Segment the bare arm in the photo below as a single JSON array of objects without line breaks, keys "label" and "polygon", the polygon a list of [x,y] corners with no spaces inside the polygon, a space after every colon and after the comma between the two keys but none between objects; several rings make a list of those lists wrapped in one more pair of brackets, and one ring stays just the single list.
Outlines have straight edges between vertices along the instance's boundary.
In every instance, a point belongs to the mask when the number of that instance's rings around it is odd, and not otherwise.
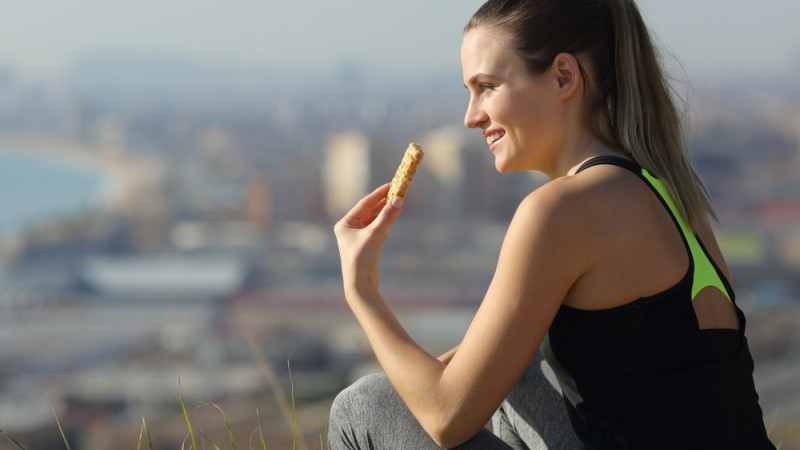
[{"label": "bare arm", "polygon": [[380,245],[386,238],[386,231],[400,212],[401,205],[384,205],[380,199],[386,189],[380,188],[367,197],[336,225],[347,301],[366,334],[381,365],[407,406],[434,440],[443,447],[455,446],[469,439],[486,423],[521,375],[538,348],[563,299],[574,281],[586,271],[587,261],[580,252],[581,243],[574,239],[585,234],[575,228],[585,222],[576,217],[578,209],[563,206],[551,189],[540,189],[523,201],[508,230],[491,285],[460,346],[438,359],[421,349],[403,329],[378,292],[377,263],[380,253]]},{"label": "bare arm", "polygon": [[445,364],[449,364],[449,363],[452,359],[458,349],[458,345],[450,350],[443,354],[438,357],[439,361],[440,361]]}]

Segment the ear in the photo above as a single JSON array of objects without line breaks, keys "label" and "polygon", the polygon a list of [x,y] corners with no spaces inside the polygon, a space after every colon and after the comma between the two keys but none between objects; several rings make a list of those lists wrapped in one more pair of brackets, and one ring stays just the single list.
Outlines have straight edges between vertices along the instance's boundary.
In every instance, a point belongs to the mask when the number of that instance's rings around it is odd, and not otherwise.
[{"label": "ear", "polygon": [[550,69],[553,73],[554,77],[558,84],[559,97],[566,100],[574,96],[580,86],[582,86],[582,74],[577,59],[572,55],[568,53],[561,53],[556,56]]}]

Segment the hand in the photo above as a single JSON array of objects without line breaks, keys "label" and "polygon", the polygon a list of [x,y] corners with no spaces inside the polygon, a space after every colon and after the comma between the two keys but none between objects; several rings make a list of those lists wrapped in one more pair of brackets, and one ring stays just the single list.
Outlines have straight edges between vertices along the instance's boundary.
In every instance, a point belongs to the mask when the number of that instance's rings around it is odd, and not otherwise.
[{"label": "hand", "polygon": [[359,286],[365,286],[377,290],[379,285],[377,268],[382,245],[387,239],[387,231],[394,222],[402,209],[403,201],[402,197],[396,197],[389,203],[385,202],[389,187],[388,182],[360,200],[334,227],[340,254],[345,288]]}]

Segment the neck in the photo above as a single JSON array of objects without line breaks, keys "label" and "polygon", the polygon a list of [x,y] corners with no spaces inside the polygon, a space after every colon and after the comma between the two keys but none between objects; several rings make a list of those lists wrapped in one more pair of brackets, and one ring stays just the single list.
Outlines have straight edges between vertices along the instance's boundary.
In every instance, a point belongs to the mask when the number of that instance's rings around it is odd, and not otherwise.
[{"label": "neck", "polygon": [[[571,109],[565,113],[566,126],[562,130],[560,150],[556,155],[555,160],[550,168],[543,172],[552,179],[574,174],[582,163],[593,157],[603,155],[613,155],[624,156],[620,152],[609,146],[595,135],[585,121],[585,116],[582,112],[582,97],[578,96],[566,106]],[[590,121],[595,127],[596,132],[606,136],[611,136],[611,129],[608,116],[601,111],[597,111]]]},{"label": "neck", "polygon": [[579,136],[563,147],[555,164],[551,170],[545,173],[552,179],[574,174],[582,163],[593,157],[603,155],[615,155],[622,156],[620,153],[608,147],[587,131]]}]

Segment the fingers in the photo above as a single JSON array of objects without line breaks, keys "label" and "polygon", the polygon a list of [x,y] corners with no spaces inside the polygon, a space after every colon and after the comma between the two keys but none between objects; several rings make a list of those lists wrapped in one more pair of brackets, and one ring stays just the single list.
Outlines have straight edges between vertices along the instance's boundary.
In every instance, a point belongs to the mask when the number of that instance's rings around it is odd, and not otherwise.
[{"label": "fingers", "polygon": [[363,230],[369,227],[380,233],[385,231],[392,225],[399,215],[403,205],[403,197],[397,197],[393,198],[391,204],[387,203],[386,196],[389,186],[388,182],[361,199],[337,224],[334,230]]},{"label": "fingers", "polygon": [[377,266],[381,251],[382,244],[386,241],[389,227],[395,222],[403,207],[403,199],[398,197],[387,203],[386,196],[389,184],[380,187],[364,198],[341,220],[334,227],[334,233],[336,237],[342,262],[342,268],[345,278],[361,274],[372,274],[377,278]]},{"label": "fingers", "polygon": [[388,192],[390,184],[387,183],[379,187],[359,201],[345,216],[345,220],[352,219],[362,220],[369,216],[373,216],[378,211],[380,211],[385,201],[385,198]]},{"label": "fingers", "polygon": [[370,213],[361,218],[361,223],[363,227],[370,225],[378,216],[385,206],[387,200],[383,199],[374,207]]},{"label": "fingers", "polygon": [[391,201],[385,205],[374,221],[373,224],[378,231],[386,231],[395,221],[401,212],[403,205],[403,197],[394,197]]}]

